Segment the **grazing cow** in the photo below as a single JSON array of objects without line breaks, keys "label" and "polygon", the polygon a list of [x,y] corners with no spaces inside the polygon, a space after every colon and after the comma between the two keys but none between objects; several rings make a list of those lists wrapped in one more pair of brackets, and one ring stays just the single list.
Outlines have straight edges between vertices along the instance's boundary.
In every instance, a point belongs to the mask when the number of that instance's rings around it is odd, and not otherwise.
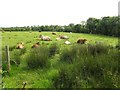
[{"label": "grazing cow", "polygon": [[35,43],[31,48],[38,48],[40,44],[39,43],[39,42]]},{"label": "grazing cow", "polygon": [[48,41],[52,41],[50,37],[42,35],[41,35],[38,37],[42,39],[40,40]]},{"label": "grazing cow", "polygon": [[52,32],[53,35],[56,35],[56,33]]},{"label": "grazing cow", "polygon": [[86,39],[80,39],[76,42],[80,44],[86,44],[84,43],[88,40]]},{"label": "grazing cow", "polygon": [[60,40],[60,38],[56,38],[56,40]]},{"label": "grazing cow", "polygon": [[59,35],[60,39],[69,39],[68,36],[65,36]]},{"label": "grazing cow", "polygon": [[20,49],[24,48],[24,43],[22,42],[18,43],[17,42],[16,49]]},{"label": "grazing cow", "polygon": [[65,44],[70,45],[68,44],[72,44],[68,41],[65,41]]}]

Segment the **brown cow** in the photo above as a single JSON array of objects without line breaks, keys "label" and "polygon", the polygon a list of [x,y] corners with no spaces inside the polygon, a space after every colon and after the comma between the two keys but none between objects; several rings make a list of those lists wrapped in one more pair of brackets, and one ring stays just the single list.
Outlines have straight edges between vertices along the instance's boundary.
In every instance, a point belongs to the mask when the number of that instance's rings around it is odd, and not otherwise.
[{"label": "brown cow", "polygon": [[40,35],[39,38],[44,41],[52,41],[50,37],[42,35]]},{"label": "brown cow", "polygon": [[38,48],[40,44],[39,43],[39,42],[35,43],[31,48]]},{"label": "brown cow", "polygon": [[84,43],[88,40],[86,39],[80,39],[76,42],[80,44],[86,44]]},{"label": "brown cow", "polygon": [[60,39],[69,39],[68,36],[59,35]]},{"label": "brown cow", "polygon": [[16,49],[20,49],[24,48],[24,43],[22,42],[18,43],[17,42]]},{"label": "brown cow", "polygon": [[56,35],[56,33],[52,32],[53,35]]}]

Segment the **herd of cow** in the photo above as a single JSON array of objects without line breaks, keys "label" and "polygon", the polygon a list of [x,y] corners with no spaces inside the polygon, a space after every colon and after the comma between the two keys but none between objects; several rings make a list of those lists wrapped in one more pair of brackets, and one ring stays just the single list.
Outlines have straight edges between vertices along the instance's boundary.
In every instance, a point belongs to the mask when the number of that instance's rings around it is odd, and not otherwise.
[{"label": "herd of cow", "polygon": [[[39,38],[40,40],[45,41],[52,41],[50,37],[48,36],[40,35]],[[68,36],[58,35],[57,34],[53,32],[52,35],[55,35],[59,37],[55,39],[58,40],[63,39],[67,39],[66,40],[70,38]],[[18,42],[20,43],[17,43],[16,47],[17,49],[21,49],[24,48],[24,43],[22,42]],[[78,39],[76,43],[81,44],[86,44],[84,43],[88,40],[86,39],[80,38],[82,39]],[[31,48],[38,48],[40,44],[39,43],[39,42],[35,43]],[[68,41],[65,41],[64,43],[69,45],[70,44],[72,43]]]}]

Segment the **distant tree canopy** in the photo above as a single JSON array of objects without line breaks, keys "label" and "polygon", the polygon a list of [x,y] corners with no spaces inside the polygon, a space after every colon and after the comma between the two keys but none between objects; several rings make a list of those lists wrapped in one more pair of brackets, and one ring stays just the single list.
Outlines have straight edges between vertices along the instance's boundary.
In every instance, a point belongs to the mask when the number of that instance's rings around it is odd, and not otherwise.
[{"label": "distant tree canopy", "polygon": [[100,19],[92,18],[88,18],[86,22],[84,21],[81,22],[81,24],[77,24],[71,23],[68,25],[63,26],[55,25],[49,25],[51,26],[46,25],[42,26],[44,25],[40,26],[39,25],[37,26],[31,26],[17,27],[1,28],[2,31],[49,31],[64,32],[69,32],[80,33],[84,33],[97,34],[101,34],[110,36],[114,36],[118,37],[119,36],[120,28],[120,18],[119,16],[115,16],[111,17],[107,16],[109,17],[103,17]]}]

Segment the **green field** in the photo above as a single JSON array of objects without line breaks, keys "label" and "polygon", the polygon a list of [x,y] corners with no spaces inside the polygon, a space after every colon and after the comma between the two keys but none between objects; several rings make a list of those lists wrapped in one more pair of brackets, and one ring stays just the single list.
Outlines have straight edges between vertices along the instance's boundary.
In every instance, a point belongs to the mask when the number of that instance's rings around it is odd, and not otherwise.
[{"label": "green field", "polygon": [[[43,41],[46,43],[51,43],[56,42],[61,45],[65,45],[63,44],[65,40],[62,40],[58,42],[55,38],[57,38],[57,36],[52,35],[51,32],[39,32],[41,33],[37,32],[31,32],[33,33],[25,32],[4,32],[6,33],[2,33],[2,44],[3,46],[8,44],[10,46],[17,45],[15,44],[21,41],[24,41],[22,42],[26,43],[30,41],[32,42],[30,44],[26,44],[27,49],[28,48],[32,46],[30,45],[32,45],[38,41],[40,41],[36,39],[39,37],[40,33],[41,34],[49,36],[52,38],[52,42],[47,42]],[[110,45],[116,45],[118,42],[118,38],[108,36],[98,35],[91,34],[90,36],[90,34],[86,34],[72,33],[73,34],[61,32],[57,32],[57,34],[61,34],[66,35],[69,37],[69,41],[72,43],[74,43],[80,38],[86,38],[88,41],[88,43],[95,43],[97,41],[101,41]],[[41,44],[41,41],[40,42]]]},{"label": "green field", "polygon": [[[55,54],[55,56],[49,58],[50,63],[51,61],[51,66],[48,68],[47,68],[27,69],[26,57],[31,48],[31,46],[35,43],[39,41],[40,43],[40,45],[47,46],[51,45],[53,43],[57,43],[60,49],[60,52],[62,52],[65,48],[70,47],[73,45],[74,45],[78,44],[76,43],[79,38],[86,38],[87,40],[86,44],[95,44],[95,42],[101,42],[108,45],[113,46],[117,45],[118,41],[118,38],[114,37],[106,36],[102,35],[86,34],[73,33],[55,32],[58,34],[66,35],[69,37],[68,41],[72,42],[71,43],[71,45],[67,45],[63,43],[67,40],[62,40],[57,41],[56,39],[57,37],[56,35],[52,35],[51,32],[6,32],[2,33],[2,49],[4,53],[4,51],[5,45],[9,45],[9,47],[17,46],[16,45],[17,43],[22,41],[23,42],[24,42],[26,50],[25,54],[21,55],[20,58],[21,62],[19,66],[13,65],[11,65],[11,69],[10,76],[9,75],[5,75],[2,77],[3,83],[4,88],[22,88],[23,84],[23,82],[27,81],[26,89],[27,88],[54,88],[53,82],[53,78],[57,76],[59,72],[59,68],[63,66],[73,66],[73,64],[69,64],[64,62],[62,62],[59,60],[60,56],[59,54]],[[46,36],[50,36],[52,40],[53,41],[42,41],[38,39],[38,38],[40,34],[42,34]],[[86,79],[84,79],[81,87],[100,87],[99,85],[97,86],[97,84],[89,84],[85,85],[86,81]],[[15,49],[11,51],[10,50],[11,60],[13,56],[14,57],[13,53],[14,53],[16,49]],[[113,83],[116,84],[110,87],[119,87],[120,85]],[[91,77],[91,82],[94,81],[92,82],[96,81],[93,79]],[[113,73],[113,78],[116,74]],[[116,80],[114,81],[112,83],[117,81]],[[108,85],[108,86],[109,87],[111,84]],[[101,55],[100,59],[102,57]],[[114,78],[116,79],[116,77]],[[103,56],[104,58],[104,55]],[[108,81],[109,83],[109,80]]]}]

